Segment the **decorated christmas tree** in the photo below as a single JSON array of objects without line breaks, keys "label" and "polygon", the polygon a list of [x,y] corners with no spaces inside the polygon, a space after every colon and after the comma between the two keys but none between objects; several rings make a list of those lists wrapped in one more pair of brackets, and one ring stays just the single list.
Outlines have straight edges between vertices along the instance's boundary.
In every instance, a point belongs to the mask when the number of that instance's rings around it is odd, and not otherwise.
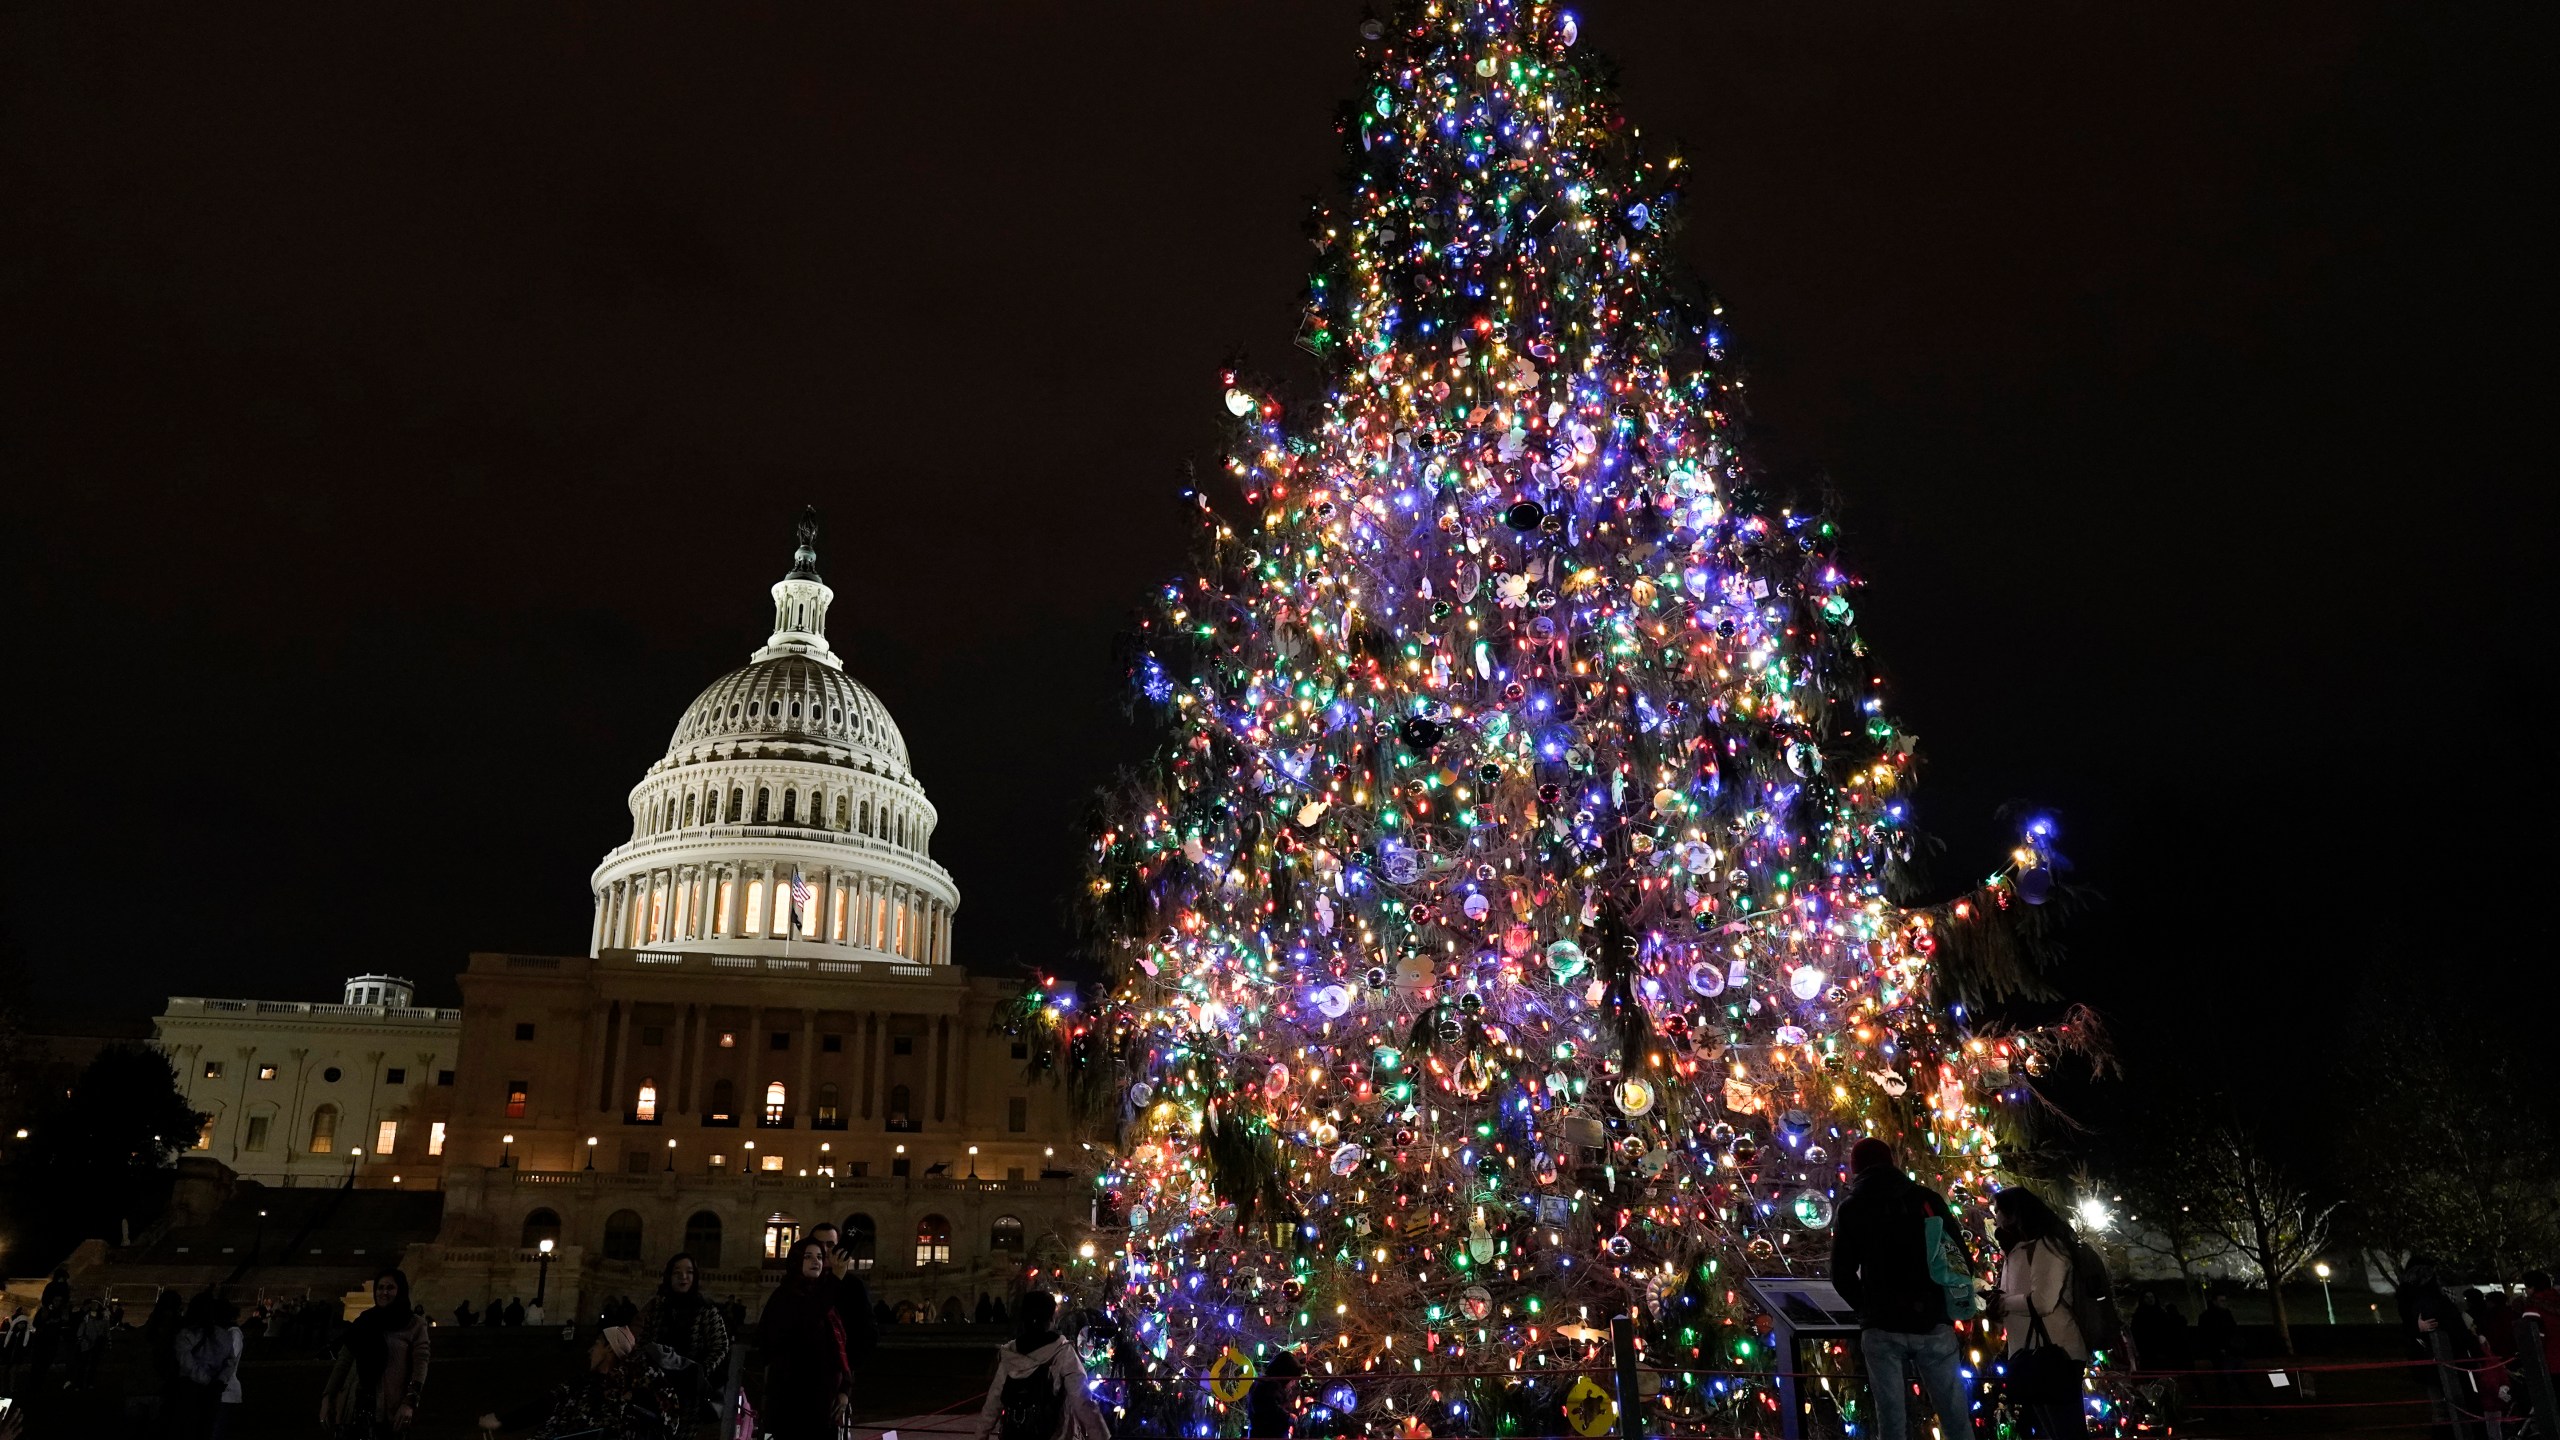
[{"label": "decorated christmas tree", "polygon": [[2054,859],[2035,825],[1989,882],[1927,906],[1911,891],[1913,739],[1896,727],[1856,626],[1855,587],[1824,514],[1783,504],[1747,459],[1720,313],[1674,260],[1683,161],[1648,150],[1565,12],[1539,0],[1417,0],[1361,27],[1370,83],[1344,115],[1350,193],[1312,221],[1319,254],[1300,340],[1322,366],[1323,391],[1295,405],[1246,373],[1228,376],[1230,500],[1201,495],[1201,568],[1162,592],[1131,648],[1132,679],[1170,730],[1156,764],[1114,798],[1094,847],[1091,897],[1108,993],[1083,1030],[1121,1127],[1088,1282],[1119,1317],[1113,1363],[1139,1428],[1202,1435],[1285,1350],[1307,1371],[1300,1434],[1547,1433],[1607,1411],[1574,1387],[1607,1356],[1610,1317],[1635,1314],[1664,1418],[1764,1428],[1774,1417],[1756,1275],[1821,1272],[1850,1139],[1886,1135],[1920,1176],[1978,1214],[2032,1072],[2065,1036],[1975,1028],[1960,1002],[2032,984],[2018,917],[2047,896]]}]

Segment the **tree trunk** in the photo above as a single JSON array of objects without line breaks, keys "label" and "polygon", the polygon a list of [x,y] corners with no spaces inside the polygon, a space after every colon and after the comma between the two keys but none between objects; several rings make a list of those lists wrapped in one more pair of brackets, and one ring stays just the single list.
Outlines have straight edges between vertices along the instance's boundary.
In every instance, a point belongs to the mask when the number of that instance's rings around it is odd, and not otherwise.
[{"label": "tree trunk", "polygon": [[2294,1355],[2295,1351],[2284,1294],[2283,1284],[2271,1277],[2269,1291],[2274,1325],[2283,1353],[2289,1357]]}]

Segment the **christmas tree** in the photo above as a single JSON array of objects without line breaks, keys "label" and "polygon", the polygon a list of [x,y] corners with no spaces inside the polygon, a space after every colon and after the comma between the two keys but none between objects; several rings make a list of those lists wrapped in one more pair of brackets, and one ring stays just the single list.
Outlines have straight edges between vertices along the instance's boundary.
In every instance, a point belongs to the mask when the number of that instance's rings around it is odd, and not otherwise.
[{"label": "christmas tree", "polygon": [[1115,798],[1093,848],[1092,904],[1108,979],[1087,1049],[1120,1102],[1121,1156],[1102,1180],[1111,1235],[1090,1262],[1121,1322],[1114,1360],[1140,1427],[1202,1435],[1282,1351],[1307,1368],[1301,1434],[1551,1433],[1595,1409],[1573,1386],[1606,1357],[1609,1317],[1636,1313],[1666,1419],[1768,1425],[1770,1359],[1749,1276],[1821,1270],[1849,1139],[1884,1134],[1923,1178],[1978,1211],[2001,1164],[2001,1135],[2055,1036],[1972,1028],[1959,995],[2026,985],[2013,905],[2045,900],[2054,861],[2036,825],[1989,882],[1927,908],[1907,893],[1913,743],[1888,714],[1826,517],[1780,504],[1745,457],[1720,313],[1673,260],[1683,162],[1647,151],[1567,13],[1539,0],[1420,0],[1361,27],[1370,86],[1345,113],[1350,194],[1319,214],[1301,343],[1323,366],[1324,393],[1295,408],[1245,373],[1228,376],[1229,474],[1252,518],[1231,522],[1203,495],[1200,571],[1163,591],[1131,648],[1132,679],[1172,732],[1155,766]]}]

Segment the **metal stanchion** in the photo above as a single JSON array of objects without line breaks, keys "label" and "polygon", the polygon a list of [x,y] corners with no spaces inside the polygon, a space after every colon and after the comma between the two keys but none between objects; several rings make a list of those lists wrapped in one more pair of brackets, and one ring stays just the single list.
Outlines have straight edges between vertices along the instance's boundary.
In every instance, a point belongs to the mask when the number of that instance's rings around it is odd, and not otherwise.
[{"label": "metal stanchion", "polygon": [[2471,1388],[2468,1374],[2453,1363],[2456,1358],[2450,1333],[2440,1326],[2428,1335],[2444,1411],[2444,1419],[2456,1440],[2471,1440],[2479,1433],[2473,1422],[2468,1419],[2464,1402]]},{"label": "metal stanchion", "polygon": [[1615,1350],[1616,1389],[1619,1408],[1619,1440],[1642,1440],[1643,1420],[1633,1317],[1620,1314],[1612,1319],[1611,1330]]},{"label": "metal stanchion", "polygon": [[2519,1315],[2516,1324],[2517,1348],[2516,1370],[2521,1374],[2524,1392],[2530,1401],[2537,1434],[2544,1436],[2560,1435],[2560,1400],[2555,1400],[2555,1384],[2547,1363],[2545,1334],[2541,1318],[2532,1312]]}]

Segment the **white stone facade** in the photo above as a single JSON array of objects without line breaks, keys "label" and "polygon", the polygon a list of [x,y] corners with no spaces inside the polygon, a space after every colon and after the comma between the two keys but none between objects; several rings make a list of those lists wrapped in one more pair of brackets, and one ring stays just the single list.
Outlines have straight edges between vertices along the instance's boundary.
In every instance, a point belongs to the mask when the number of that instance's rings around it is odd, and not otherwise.
[{"label": "white stone facade", "polygon": [[211,1156],[245,1177],[276,1186],[335,1185],[361,1165],[368,1182],[432,1189],[437,1185],[456,1078],[462,1011],[412,1006],[409,981],[369,974],[347,981],[347,1000],[337,1004],[173,996],[155,1023],[155,1043],[171,1058],[189,1105],[209,1116],[194,1152]]}]

